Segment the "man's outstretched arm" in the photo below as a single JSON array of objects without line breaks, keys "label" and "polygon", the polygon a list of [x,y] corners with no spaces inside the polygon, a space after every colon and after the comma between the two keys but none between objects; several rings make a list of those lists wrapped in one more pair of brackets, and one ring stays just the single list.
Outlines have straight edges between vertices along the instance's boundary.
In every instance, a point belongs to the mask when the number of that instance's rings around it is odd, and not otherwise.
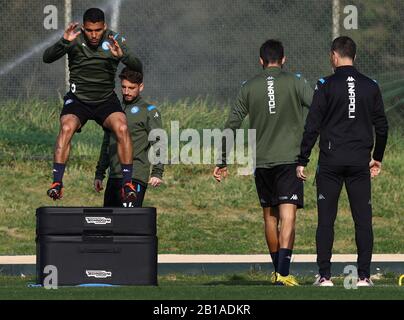
[{"label": "man's outstretched arm", "polygon": [[71,42],[82,32],[80,31],[75,32],[74,30],[78,25],[78,23],[70,23],[64,33],[63,37],[57,42],[52,46],[46,49],[43,55],[43,62],[47,63],[51,63],[59,59],[65,55],[69,50],[71,46]]},{"label": "man's outstretched arm", "polygon": [[141,62],[138,58],[134,56],[134,54],[130,52],[126,45],[126,40],[123,36],[119,37],[116,35],[114,38],[111,34],[109,38],[111,42],[110,48],[113,55],[119,58],[121,62],[131,69],[138,72],[143,73],[143,66]]}]

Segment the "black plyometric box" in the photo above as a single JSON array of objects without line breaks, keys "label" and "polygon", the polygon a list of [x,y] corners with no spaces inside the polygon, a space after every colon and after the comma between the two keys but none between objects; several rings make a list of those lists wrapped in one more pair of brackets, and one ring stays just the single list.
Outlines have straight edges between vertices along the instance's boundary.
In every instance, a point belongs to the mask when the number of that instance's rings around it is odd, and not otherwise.
[{"label": "black plyometric box", "polygon": [[156,225],[156,208],[99,208],[77,207],[42,207],[37,209],[37,283],[43,285],[49,271],[45,267],[57,268],[57,285],[103,284],[120,285],[157,285],[157,248]]},{"label": "black plyometric box", "polygon": [[76,207],[41,207],[36,210],[37,225],[37,235],[80,235],[84,233],[104,232],[116,235],[156,235],[156,208],[104,208]]},{"label": "black plyometric box", "polygon": [[37,252],[37,263],[39,267],[37,277],[38,283],[43,284],[46,276],[43,272],[45,266],[50,265],[55,266],[57,271],[57,285],[74,285],[98,283],[103,284],[126,285],[157,285],[157,238],[152,236],[50,236],[39,237],[39,252]]}]

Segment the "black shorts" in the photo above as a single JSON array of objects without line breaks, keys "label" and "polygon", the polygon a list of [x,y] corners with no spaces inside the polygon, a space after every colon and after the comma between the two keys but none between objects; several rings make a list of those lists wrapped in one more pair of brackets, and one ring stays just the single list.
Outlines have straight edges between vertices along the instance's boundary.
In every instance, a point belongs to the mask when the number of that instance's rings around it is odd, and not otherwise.
[{"label": "black shorts", "polygon": [[281,165],[270,168],[256,168],[255,173],[255,179],[256,187],[260,203],[263,208],[272,207],[287,203],[297,205],[298,208],[303,208],[304,203],[303,200],[303,181],[296,176],[296,164],[288,164],[286,165]]},{"label": "black shorts", "polygon": [[[118,178],[108,178],[107,185],[105,190],[104,199],[104,207],[122,207],[121,194],[122,183],[122,179]],[[132,178],[132,182],[136,189],[136,195],[137,197],[133,207],[142,207],[147,187],[147,185],[137,180],[133,179]]]},{"label": "black shorts", "polygon": [[98,124],[102,126],[106,118],[111,114],[115,112],[124,112],[121,105],[119,100],[115,92],[109,97],[107,101],[95,104],[91,103],[86,103],[80,100],[72,93],[68,92],[64,98],[64,104],[60,116],[61,117],[68,114],[72,114],[78,117],[82,128],[88,120],[95,120]]}]

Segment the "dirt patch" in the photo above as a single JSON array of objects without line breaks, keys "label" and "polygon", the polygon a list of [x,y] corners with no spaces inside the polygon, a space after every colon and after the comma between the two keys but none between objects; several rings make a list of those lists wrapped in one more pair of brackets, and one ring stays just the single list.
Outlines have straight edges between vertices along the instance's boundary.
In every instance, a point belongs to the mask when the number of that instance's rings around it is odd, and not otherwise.
[{"label": "dirt patch", "polygon": [[5,235],[15,239],[19,239],[26,240],[30,239],[29,235],[21,233],[19,230],[19,228],[11,228],[3,226],[0,226],[0,233],[4,233]]}]

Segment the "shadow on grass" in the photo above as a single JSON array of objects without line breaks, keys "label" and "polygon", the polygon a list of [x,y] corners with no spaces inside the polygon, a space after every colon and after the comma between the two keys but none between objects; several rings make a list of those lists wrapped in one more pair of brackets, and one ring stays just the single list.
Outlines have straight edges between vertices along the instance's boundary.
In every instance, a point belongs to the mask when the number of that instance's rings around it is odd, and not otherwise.
[{"label": "shadow on grass", "polygon": [[[274,284],[269,280],[266,281],[262,280],[228,280],[226,281],[212,281],[204,283],[202,284],[205,286],[256,286],[279,286]],[[299,284],[302,285],[312,285],[314,281],[302,281],[298,280]]]},{"label": "shadow on grass", "polygon": [[[221,286],[219,285],[228,286],[278,286],[271,282],[269,274],[258,274],[252,277],[241,275],[236,274],[229,276],[224,279],[220,279],[204,282],[203,285],[210,286]],[[299,283],[303,285],[312,284],[312,280],[304,277],[298,279]]]},{"label": "shadow on grass", "polygon": [[274,285],[268,280],[269,281],[257,280],[228,280],[226,281],[212,281],[205,283],[203,283],[203,285],[208,286],[217,286],[221,285],[228,286],[257,286],[266,285],[264,286],[270,285]]}]

